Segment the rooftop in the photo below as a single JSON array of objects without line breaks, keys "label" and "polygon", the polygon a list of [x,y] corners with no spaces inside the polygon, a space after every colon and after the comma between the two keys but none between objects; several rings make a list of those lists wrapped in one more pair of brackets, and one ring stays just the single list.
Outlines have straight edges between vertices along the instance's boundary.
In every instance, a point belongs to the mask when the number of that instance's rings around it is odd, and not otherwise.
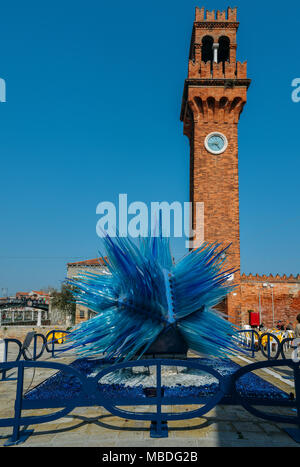
[{"label": "rooftop", "polygon": [[67,263],[68,268],[69,267],[82,266],[102,266],[106,264],[105,261],[107,261],[107,257],[98,257],[100,258],[95,258],[81,261],[77,262]]}]

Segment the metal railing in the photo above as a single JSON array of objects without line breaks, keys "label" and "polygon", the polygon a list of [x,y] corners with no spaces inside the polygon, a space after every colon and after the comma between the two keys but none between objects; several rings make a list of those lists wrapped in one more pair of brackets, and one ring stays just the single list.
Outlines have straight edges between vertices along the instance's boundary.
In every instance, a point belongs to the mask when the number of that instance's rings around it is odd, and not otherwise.
[{"label": "metal railing", "polygon": [[[0,369],[7,371],[16,367],[18,372],[14,417],[4,419],[0,419],[0,427],[13,427],[13,433],[5,445],[16,444],[24,440],[33,432],[25,429],[21,432],[20,427],[43,423],[55,420],[63,417],[77,407],[88,406],[101,406],[112,414],[127,419],[151,421],[150,437],[168,437],[168,421],[190,419],[203,416],[218,404],[242,405],[248,412],[260,418],[276,422],[300,425],[300,371],[299,364],[291,360],[272,361],[263,361],[250,364],[239,369],[231,375],[223,376],[212,367],[201,364],[197,359],[193,358],[185,360],[176,360],[162,359],[144,360],[114,364],[95,375],[87,377],[76,369],[64,364],[53,362],[21,361],[9,362],[0,364]],[[263,397],[245,397],[236,386],[241,377],[248,373],[258,369],[268,368],[278,366],[285,366],[292,370],[294,374],[296,399],[268,400]],[[79,393],[71,398],[64,397],[48,398],[46,393],[45,398],[36,400],[27,399],[23,394],[24,372],[25,368],[45,368],[57,370],[77,378],[80,383]],[[218,389],[212,396],[165,396],[162,390],[161,377],[161,366],[176,366],[196,369],[211,375],[218,380]],[[156,378],[155,393],[153,397],[138,396],[130,397],[123,395],[113,398],[106,393],[99,382],[103,376],[125,368],[142,367],[148,367],[152,366],[156,367]],[[295,415],[284,415],[265,412],[257,408],[257,406],[288,407],[295,410]],[[162,412],[162,406],[171,406],[173,405],[201,405],[201,407],[190,411],[174,412]],[[48,409],[61,408],[56,412],[49,415],[22,416],[22,410]],[[153,411],[149,412],[125,410],[120,407],[125,406],[132,406],[137,407],[148,405],[155,407]],[[298,427],[296,436],[300,436],[300,431]]]},{"label": "metal railing", "polygon": [[[150,437],[164,437],[168,436],[167,422],[173,420],[182,420],[203,416],[219,403],[237,405],[241,405],[249,412],[263,419],[292,424],[297,424],[300,428],[300,363],[285,358],[284,347],[294,339],[289,338],[277,343],[277,348],[275,356],[271,356],[272,334],[266,333],[259,336],[255,330],[241,330],[241,335],[245,332],[249,333],[247,342],[241,338],[242,349],[249,351],[253,358],[261,350],[267,360],[250,364],[238,369],[234,374],[223,376],[210,366],[204,365],[196,358],[189,358],[185,360],[151,359],[119,363],[115,364],[111,361],[109,367],[100,371],[96,376],[86,376],[71,366],[56,362],[38,362],[45,351],[55,357],[61,350],[60,344],[64,342],[64,337],[70,332],[63,330],[52,330],[46,336],[33,332],[26,346],[16,339],[5,339],[4,362],[0,363],[0,372],[4,381],[7,372],[13,368],[17,368],[17,386],[14,417],[0,420],[0,427],[13,426],[13,434],[6,444],[15,444],[25,440],[31,432],[20,427],[47,422],[63,417],[76,407],[87,406],[102,406],[112,414],[121,417],[129,419],[151,421],[150,432]],[[281,366],[292,370],[295,383],[295,399],[268,400],[264,397],[254,397],[248,398],[242,395],[237,388],[237,384],[241,377],[257,369],[269,368]],[[23,394],[24,372],[28,368],[44,368],[53,369],[77,377],[81,384],[79,394],[75,397],[69,398],[59,397],[52,399],[29,400]],[[171,366],[193,368],[208,373],[218,380],[218,390],[211,396],[166,396],[162,390],[161,371],[162,366]],[[145,367],[155,366],[156,370],[156,383],[152,397],[139,396],[129,398],[123,395],[111,399],[98,383],[104,376],[124,368]],[[264,405],[274,407],[279,406],[289,407],[296,411],[295,416],[286,416],[263,412],[255,407]],[[51,415],[23,417],[21,411],[30,409],[63,408]],[[173,413],[161,411],[163,405],[202,405],[198,409]],[[153,405],[156,410],[148,413],[124,410],[119,407],[126,406],[138,406]],[[16,361],[7,362],[8,346],[13,344],[18,346]],[[300,440],[300,429],[286,429],[291,435]],[[28,348],[31,343],[33,348],[32,353],[28,353]],[[42,344],[38,350],[38,339],[42,340]],[[265,337],[265,345],[261,344]],[[279,355],[283,358],[278,360]]]},{"label": "metal railing", "polygon": [[[11,338],[7,338],[3,339],[4,343],[3,359],[3,363],[8,362],[9,347],[13,344],[18,346],[17,355],[14,361],[18,361],[22,358],[27,361],[35,361],[39,359],[43,356],[44,352],[51,354],[52,358],[55,358],[56,354],[61,351],[61,348],[57,348],[57,344],[62,344],[66,335],[69,334],[69,331],[63,330],[52,330],[45,335],[33,332],[26,335],[32,334],[29,345],[24,346],[25,339],[23,343],[17,339]],[[0,375],[2,372],[2,380],[5,380],[7,371],[0,369]],[[38,342],[39,338],[42,342],[41,347],[38,351]],[[29,347],[32,342],[32,353],[30,352]]]},{"label": "metal railing", "polygon": [[15,307],[43,307],[40,309],[46,309],[50,308],[48,302],[44,299],[37,299],[29,297],[30,298],[23,298],[19,299],[15,298],[9,298],[2,301],[1,299],[0,304],[0,308]]},{"label": "metal railing", "polygon": [[[286,357],[285,353],[288,347],[293,349],[298,348],[292,345],[294,338],[284,338],[281,342],[276,335],[268,332],[262,333],[261,335],[255,330],[251,329],[249,330],[239,330],[238,332],[240,335],[239,343],[241,347],[244,351],[248,351],[252,355],[247,355],[253,358],[255,357],[256,353],[261,352],[262,355],[269,360],[276,360],[281,356],[284,360]],[[275,348],[275,352],[273,355],[273,346]]]},{"label": "metal railing", "polygon": [[39,320],[39,313],[40,315],[40,320],[42,325],[47,325],[50,323],[49,314],[48,310],[30,310],[26,309],[22,310],[0,309],[0,325],[4,326],[19,325],[36,325]]}]

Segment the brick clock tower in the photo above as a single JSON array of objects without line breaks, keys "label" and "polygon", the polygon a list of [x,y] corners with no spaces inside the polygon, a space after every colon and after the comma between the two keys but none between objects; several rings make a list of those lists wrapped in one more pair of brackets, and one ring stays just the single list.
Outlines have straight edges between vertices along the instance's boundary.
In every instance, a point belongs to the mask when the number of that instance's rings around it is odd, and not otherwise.
[{"label": "brick clock tower", "polygon": [[219,242],[225,245],[231,244],[227,254],[226,266],[237,270],[231,281],[238,286],[227,298],[224,307],[230,321],[240,324],[241,314],[240,257],[239,206],[238,149],[238,126],[239,118],[247,98],[247,90],[251,82],[247,77],[247,63],[236,62],[236,37],[238,26],[236,8],[228,8],[227,13],[222,11],[207,11],[203,8],[196,8],[196,15],[193,28],[189,56],[188,77],[185,81],[181,113],[181,119],[184,125],[184,133],[190,140],[190,199],[193,203],[193,228],[196,232],[194,241],[201,243],[201,237],[195,221],[194,202],[204,202],[204,241],[211,243]]}]

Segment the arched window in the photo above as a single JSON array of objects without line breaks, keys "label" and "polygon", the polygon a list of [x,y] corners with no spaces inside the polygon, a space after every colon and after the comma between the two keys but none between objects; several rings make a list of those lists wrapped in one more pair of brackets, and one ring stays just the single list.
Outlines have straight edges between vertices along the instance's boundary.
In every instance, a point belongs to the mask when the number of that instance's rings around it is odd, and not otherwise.
[{"label": "arched window", "polygon": [[196,96],[195,99],[196,104],[200,113],[203,115],[204,115],[204,111],[202,99],[200,97]]},{"label": "arched window", "polygon": [[204,36],[202,40],[202,61],[206,62],[209,61],[213,61],[213,43],[214,41],[212,37],[210,36]]},{"label": "arched window", "polygon": [[242,99],[239,97],[235,97],[232,102],[230,106],[230,112],[233,111],[240,102]]},{"label": "arched window", "polygon": [[218,59],[218,62],[223,62],[229,61],[230,53],[230,40],[229,38],[225,36],[221,36],[219,39]]},{"label": "arched window", "polygon": [[219,102],[219,108],[222,109],[220,108],[225,108],[225,107],[228,102],[228,98],[226,97],[222,97]]},{"label": "arched window", "polygon": [[214,111],[215,105],[215,98],[213,97],[208,97],[207,100],[208,108],[212,111]]},{"label": "arched window", "polygon": [[215,108],[215,98],[213,97],[208,97],[207,100],[208,111],[208,115],[212,117],[214,116]]}]

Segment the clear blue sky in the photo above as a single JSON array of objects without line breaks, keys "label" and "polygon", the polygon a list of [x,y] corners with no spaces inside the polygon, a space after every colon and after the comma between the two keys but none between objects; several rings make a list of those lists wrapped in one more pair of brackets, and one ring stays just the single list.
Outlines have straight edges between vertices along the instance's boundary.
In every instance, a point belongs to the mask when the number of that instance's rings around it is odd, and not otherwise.
[{"label": "clear blue sky", "polygon": [[[248,60],[248,74],[252,81],[239,128],[241,248],[242,271],[248,273],[300,273],[299,260],[299,175],[300,161],[299,128],[300,105],[291,101],[291,80],[300,76],[299,27],[300,6],[297,0],[282,3],[270,1],[235,1],[232,5],[222,1],[207,1],[203,4],[188,0],[171,0],[143,2],[137,0],[106,2],[95,0],[15,1],[1,4],[0,27],[0,76],[7,82],[7,102],[0,104],[1,137],[0,142],[1,168],[0,291],[5,286],[11,294],[18,290],[39,289],[49,285],[57,286],[66,275],[66,262],[97,256],[100,241],[96,234],[96,205],[101,201],[116,201],[119,193],[128,193],[128,201],[189,201],[189,148],[179,118],[183,84],[186,77],[189,46],[196,5],[214,9],[224,9],[228,6],[238,6],[238,60]],[[176,255],[184,252],[184,240],[175,242]]]}]

